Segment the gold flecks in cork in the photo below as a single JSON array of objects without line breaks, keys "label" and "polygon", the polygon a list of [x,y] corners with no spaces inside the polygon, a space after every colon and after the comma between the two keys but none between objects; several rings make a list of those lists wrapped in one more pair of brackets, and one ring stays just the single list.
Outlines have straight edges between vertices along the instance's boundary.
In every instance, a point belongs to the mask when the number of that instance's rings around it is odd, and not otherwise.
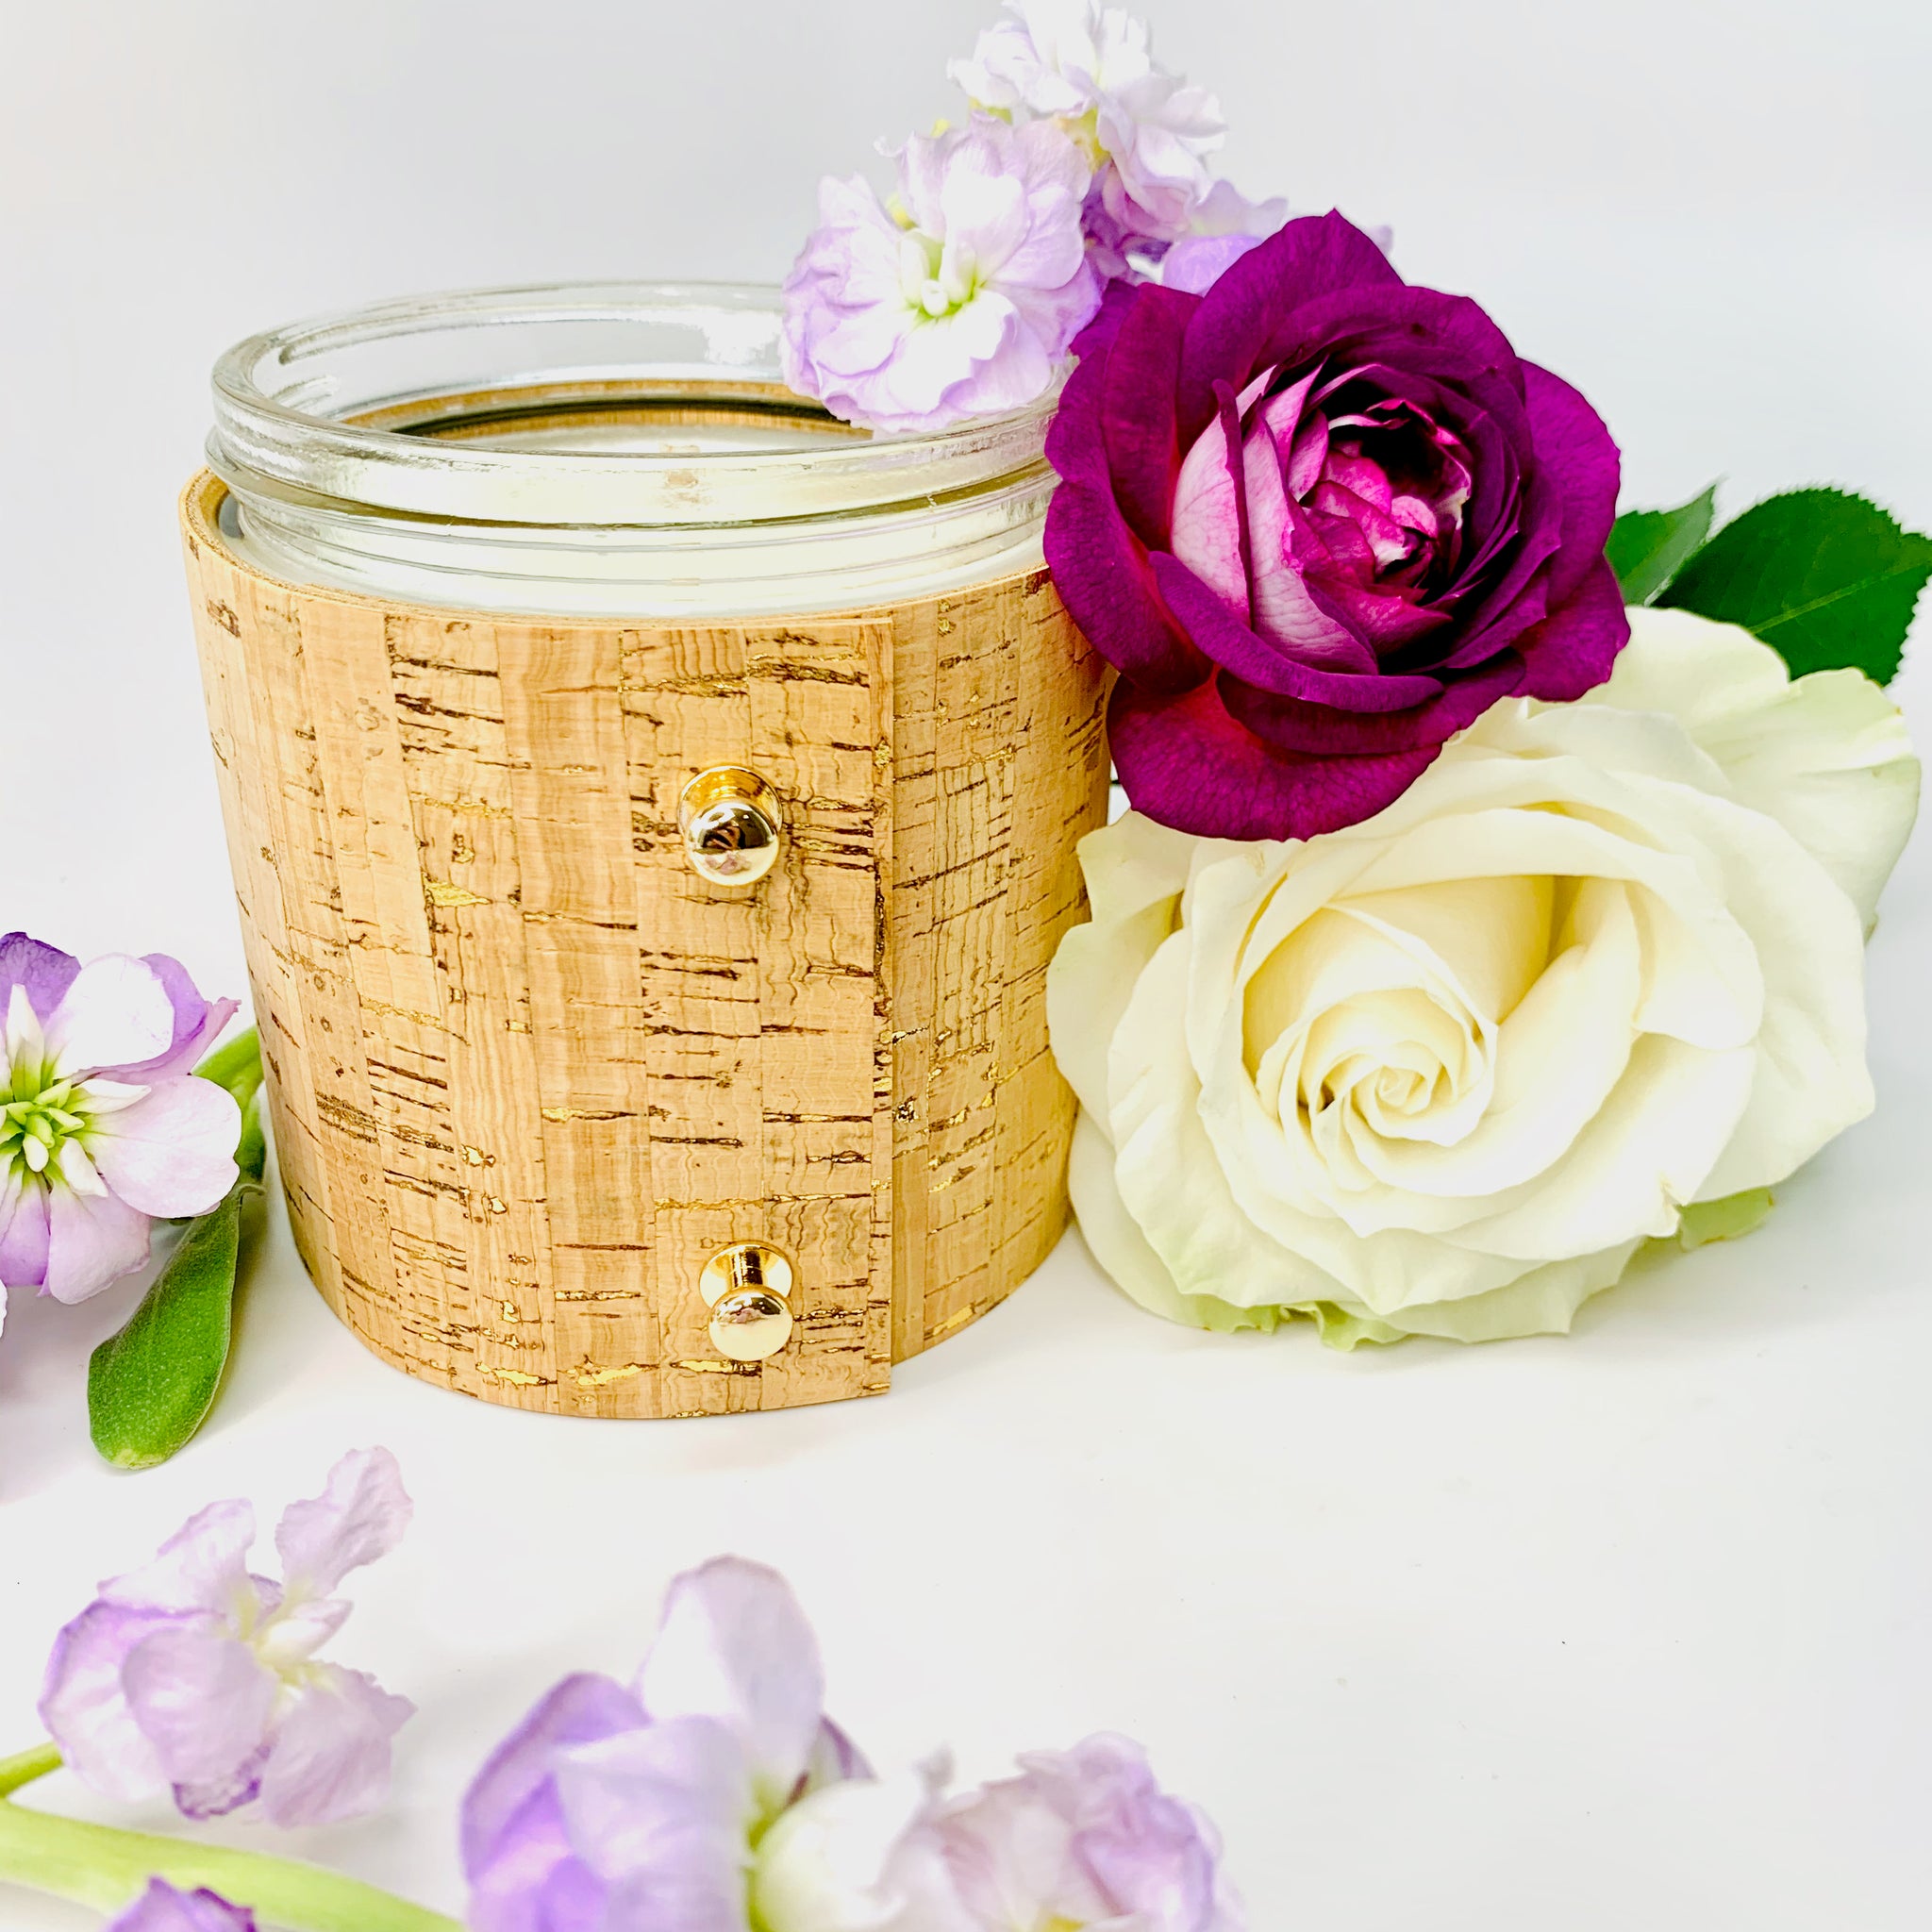
[{"label": "gold flecks in cork", "polygon": [[[236,559],[216,533],[222,485],[204,474],[183,496],[183,520],[208,705],[284,1188],[301,1257],[335,1312],[374,1350],[408,1373],[494,1402],[567,1413],[647,1417],[786,1407],[881,1391],[898,1361],[985,1313],[1037,1266],[1062,1229],[1073,1102],[1048,1055],[1043,980],[1058,938],[1083,911],[1074,841],[1105,817],[1104,667],[1078,636],[1043,573],[857,616],[703,625],[537,620],[441,612],[269,580]],[[675,825],[679,790],[698,770],[745,764],[777,791],[787,827],[780,864],[753,893],[710,889],[687,865]],[[793,1340],[762,1364],[717,1360],[696,1276],[710,1253],[745,1239],[767,1240],[797,1261]]]}]

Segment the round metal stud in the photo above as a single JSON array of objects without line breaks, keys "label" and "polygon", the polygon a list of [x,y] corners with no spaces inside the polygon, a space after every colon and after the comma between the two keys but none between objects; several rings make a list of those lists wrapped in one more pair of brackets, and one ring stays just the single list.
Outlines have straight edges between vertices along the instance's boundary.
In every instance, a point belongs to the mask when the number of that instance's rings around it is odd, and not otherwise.
[{"label": "round metal stud", "polygon": [[712,1255],[703,1267],[699,1279],[699,1290],[707,1305],[715,1307],[728,1293],[744,1289],[762,1289],[782,1301],[790,1298],[794,1278],[791,1261],[783,1252],[762,1241],[749,1241],[730,1244]]},{"label": "round metal stud", "polygon": [[682,788],[676,816],[687,857],[695,873],[712,886],[749,889],[769,874],[778,858],[784,819],[775,792],[758,773],[741,766],[720,765],[700,772]]},{"label": "round metal stud", "polygon": [[743,1289],[728,1294],[714,1306],[709,1331],[712,1343],[725,1358],[740,1361],[763,1361],[785,1348],[793,1328],[793,1317],[785,1302],[764,1289]]},{"label": "round metal stud", "polygon": [[778,1353],[788,1342],[794,1324],[788,1300],[795,1278],[792,1264],[782,1252],[760,1241],[743,1241],[721,1249],[707,1261],[699,1276],[699,1291],[712,1312],[709,1337],[720,1354],[732,1361],[761,1361]]}]

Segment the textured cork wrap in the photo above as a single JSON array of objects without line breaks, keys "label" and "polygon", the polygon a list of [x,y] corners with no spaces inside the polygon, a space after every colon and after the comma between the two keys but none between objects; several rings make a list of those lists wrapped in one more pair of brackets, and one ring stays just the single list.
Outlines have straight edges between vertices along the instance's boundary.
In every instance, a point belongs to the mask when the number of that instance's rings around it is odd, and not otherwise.
[{"label": "textured cork wrap", "polygon": [[[1084,908],[1074,844],[1105,816],[1104,667],[1077,635],[1043,572],[859,615],[727,625],[546,620],[427,609],[269,579],[237,559],[216,530],[223,486],[204,474],[182,498],[188,570],[281,1176],[300,1254],[328,1305],[374,1351],[411,1374],[501,1404],[575,1414],[651,1418],[791,1406],[883,1391],[892,1365],[986,1312],[1036,1267],[1062,1230],[1073,1102],[1048,1054],[1043,975],[1058,939]],[[686,779],[720,762],[753,766],[781,796],[787,825],[778,867],[750,893],[708,887],[686,862],[675,813]],[[716,1248],[747,1238],[773,1241],[797,1265],[792,1340],[761,1365],[720,1358],[696,1277]]]}]

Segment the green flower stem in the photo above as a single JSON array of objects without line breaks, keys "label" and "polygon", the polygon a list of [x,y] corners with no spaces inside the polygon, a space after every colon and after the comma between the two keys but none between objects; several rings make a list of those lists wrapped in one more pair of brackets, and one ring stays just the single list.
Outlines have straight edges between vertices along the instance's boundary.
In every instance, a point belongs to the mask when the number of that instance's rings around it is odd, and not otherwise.
[{"label": "green flower stem", "polygon": [[253,1910],[263,1923],[291,1932],[463,1932],[457,1921],[387,1892],[320,1868],[258,1853],[211,1846],[77,1821],[28,1809],[7,1800],[6,1795],[59,1766],[59,1753],[48,1744],[0,1761],[0,1881],[46,1892],[107,1911],[118,1911],[133,1902],[156,1875],[186,1890],[206,1886],[231,1903]]},{"label": "green flower stem", "polygon": [[32,1781],[48,1774],[61,1766],[62,1760],[58,1748],[49,1742],[0,1761],[0,1799],[5,1799]]}]

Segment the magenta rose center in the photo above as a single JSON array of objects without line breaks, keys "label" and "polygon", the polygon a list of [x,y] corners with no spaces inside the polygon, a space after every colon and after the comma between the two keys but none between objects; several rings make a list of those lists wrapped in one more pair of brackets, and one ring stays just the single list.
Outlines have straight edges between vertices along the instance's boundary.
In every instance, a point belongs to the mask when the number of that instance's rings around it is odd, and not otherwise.
[{"label": "magenta rose center", "polygon": [[[1290,380],[1269,371],[1237,398],[1222,384],[1222,411],[1197,440],[1181,465],[1173,515],[1172,553],[1214,590],[1241,621],[1310,664],[1369,672],[1449,620],[1463,550],[1463,512],[1471,492],[1471,458],[1462,441],[1412,400],[1388,395],[1359,370],[1329,377],[1319,368]],[[1233,448],[1226,429],[1231,417],[1238,427]]]}]

